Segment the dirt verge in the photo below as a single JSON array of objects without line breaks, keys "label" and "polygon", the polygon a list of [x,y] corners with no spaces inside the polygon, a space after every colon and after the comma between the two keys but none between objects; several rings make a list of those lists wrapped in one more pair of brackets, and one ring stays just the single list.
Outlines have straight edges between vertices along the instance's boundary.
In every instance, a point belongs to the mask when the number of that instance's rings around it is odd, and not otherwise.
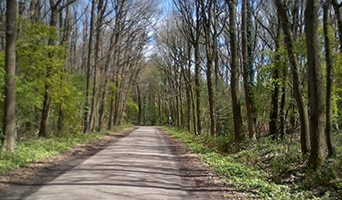
[{"label": "dirt verge", "polygon": [[159,129],[162,134],[169,145],[171,149],[173,154],[178,158],[177,161],[178,166],[181,171],[183,184],[186,186],[185,190],[191,195],[192,199],[250,199],[254,199],[257,197],[249,197],[249,195],[232,186],[227,185],[222,182],[215,174],[208,165],[202,162],[201,161],[196,154],[192,153],[186,147],[183,143],[169,135],[161,129]]}]

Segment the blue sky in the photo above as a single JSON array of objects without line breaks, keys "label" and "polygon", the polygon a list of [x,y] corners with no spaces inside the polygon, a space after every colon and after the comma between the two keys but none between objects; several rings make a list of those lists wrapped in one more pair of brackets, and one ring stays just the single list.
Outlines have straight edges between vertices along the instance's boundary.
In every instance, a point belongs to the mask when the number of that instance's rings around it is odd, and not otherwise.
[{"label": "blue sky", "polygon": [[173,1],[171,0],[161,0],[160,6],[161,12],[162,10],[163,16],[161,16],[165,19],[167,16],[169,12],[172,8]]}]

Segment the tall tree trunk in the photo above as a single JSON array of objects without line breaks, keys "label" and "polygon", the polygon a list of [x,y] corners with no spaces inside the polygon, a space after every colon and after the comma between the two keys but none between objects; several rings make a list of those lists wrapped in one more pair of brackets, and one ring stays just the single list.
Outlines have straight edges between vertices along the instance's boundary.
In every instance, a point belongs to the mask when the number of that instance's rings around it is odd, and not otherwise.
[{"label": "tall tree trunk", "polygon": [[300,118],[301,130],[301,146],[302,154],[308,153],[310,149],[310,139],[309,124],[308,115],[304,101],[303,97],[299,78],[300,76],[299,67],[296,54],[295,55],[294,43],[292,35],[290,28],[290,24],[288,18],[285,7],[281,1],[275,1],[281,21],[281,24],[284,32],[285,38],[284,38],[286,45],[289,58],[292,70],[293,82],[294,97],[295,97]]},{"label": "tall tree trunk", "polygon": [[143,125],[146,126],[146,98],[147,97],[143,96]]},{"label": "tall tree trunk", "polygon": [[190,91],[192,106],[192,110],[193,126],[194,134],[196,135],[198,134],[197,130],[196,117],[196,109],[194,97],[193,92],[193,88],[192,90],[193,86],[192,88],[191,86]]},{"label": "tall tree trunk", "polygon": [[98,127],[98,131],[101,132],[102,130],[103,123],[105,111],[105,102],[107,94],[109,80],[110,76],[109,78],[107,74],[108,72],[109,62],[110,58],[110,54],[108,54],[107,59],[105,66],[106,69],[104,74],[105,78],[102,90],[102,93],[100,101],[99,116]]},{"label": "tall tree trunk", "polygon": [[[41,122],[40,127],[39,136],[41,137],[45,137],[49,136],[49,117],[51,98],[51,93],[50,88],[51,90],[51,84],[49,80],[51,78],[52,74],[53,66],[47,66],[46,73],[45,92],[43,106]],[[58,16],[58,5],[56,5],[55,0],[50,0],[51,10],[51,16],[50,27],[52,27],[52,28],[57,26]],[[54,46],[55,41],[53,39],[49,39],[48,44],[50,46]],[[51,60],[53,56],[53,55],[50,54],[49,56]]]},{"label": "tall tree trunk", "polygon": [[90,27],[89,39],[88,50],[87,71],[87,75],[86,92],[86,101],[85,105],[84,110],[83,132],[86,133],[89,129],[88,117],[89,115],[90,96],[90,88],[91,70],[92,51],[93,45],[93,36],[95,9],[95,0],[92,0],[92,8],[90,22],[91,20]]},{"label": "tall tree trunk", "polygon": [[180,125],[180,114],[179,109],[180,111],[179,106],[179,101],[177,100],[179,100],[178,96],[180,95],[176,95],[175,97],[176,107],[176,125],[179,129]]},{"label": "tall tree trunk", "polygon": [[94,63],[95,61],[94,70],[93,90],[92,99],[91,110],[89,118],[89,130],[93,129],[94,117],[96,111],[98,96],[98,79],[97,81],[98,75],[98,68],[100,64],[100,60],[101,54],[100,50],[101,46],[102,32],[102,26],[103,16],[106,6],[106,5],[102,4],[105,2],[102,0],[98,0],[98,8],[96,28],[96,39],[95,54]]},{"label": "tall tree trunk", "polygon": [[334,142],[332,132],[332,82],[333,78],[332,76],[333,68],[331,54],[331,49],[330,45],[331,45],[329,34],[329,22],[328,24],[329,19],[328,14],[331,1],[329,0],[324,3],[323,8],[323,26],[324,32],[325,50],[326,68],[327,72],[326,77],[326,85],[327,83],[326,90],[326,126],[325,130],[326,140],[328,151],[328,157],[334,157],[336,154]]},{"label": "tall tree trunk", "polygon": [[286,139],[285,138],[285,134],[286,130],[285,129],[286,117],[285,110],[286,96],[287,78],[287,72],[288,70],[286,65],[284,65],[282,71],[283,69],[282,80],[282,87],[280,109],[280,135],[282,140]]},{"label": "tall tree trunk", "polygon": [[341,53],[342,51],[342,22],[341,11],[341,7],[337,0],[332,0],[333,5],[335,13],[335,15],[337,20],[339,39],[340,44],[339,47]]},{"label": "tall tree trunk", "polygon": [[[120,35],[118,29],[119,29],[118,20],[116,20],[116,25],[113,33],[110,40],[109,50],[106,58],[105,67],[104,71],[103,76],[105,76],[105,81],[104,85],[102,89],[103,90],[102,95],[102,97],[100,101],[99,118],[98,131],[101,131],[102,129],[103,120],[105,111],[105,100],[106,98],[109,80],[110,77],[107,75],[110,63],[112,48],[116,49],[119,39]],[[115,67],[116,63],[117,55],[115,50],[113,54],[114,55],[113,62],[114,66],[112,70],[111,74],[114,74]]]},{"label": "tall tree trunk", "polygon": [[[206,74],[206,78],[208,93],[209,106],[210,122],[210,132],[212,136],[216,136],[216,126],[215,103],[215,98],[213,82],[212,78],[213,72],[214,62],[216,58],[217,44],[217,28],[216,5],[216,1],[210,1],[206,6],[202,1],[202,10],[203,26],[205,38],[206,48],[206,61],[207,59],[206,68],[207,66]],[[214,25],[212,22],[214,17]],[[214,33],[212,35],[212,28]]]},{"label": "tall tree trunk", "polygon": [[242,130],[242,125],[241,108],[240,104],[238,88],[239,76],[238,55],[237,54],[238,49],[237,48],[236,25],[236,0],[231,0],[233,1],[228,1],[229,7],[230,18],[229,20],[230,32],[230,36],[231,58],[231,85],[232,105],[233,109],[234,127],[235,141],[238,142],[242,141],[244,137]]},{"label": "tall tree trunk", "polygon": [[6,25],[6,38],[5,61],[5,68],[6,72],[5,77],[5,89],[4,96],[5,94],[4,105],[3,131],[2,146],[2,151],[14,151],[15,147],[15,82],[16,60],[16,50],[17,28],[17,24],[16,20],[17,14],[17,1],[7,0]]},{"label": "tall tree trunk", "polygon": [[314,168],[318,167],[324,160],[324,153],[325,149],[324,140],[324,102],[323,89],[324,91],[322,73],[320,62],[320,58],[318,42],[318,10],[320,5],[318,0],[312,0],[311,3],[308,3],[306,8],[305,15],[305,22],[306,40],[308,60],[308,77],[309,81],[308,86],[309,95],[310,115],[310,120],[311,150],[309,160],[309,164]]},{"label": "tall tree trunk", "polygon": [[277,125],[278,117],[278,113],[279,93],[279,86],[278,82],[279,76],[279,71],[280,65],[279,67],[280,59],[280,52],[281,32],[281,28],[280,20],[278,20],[278,26],[277,37],[275,42],[276,44],[276,50],[275,63],[274,68],[272,74],[274,83],[274,87],[272,93],[272,108],[270,116],[270,122],[269,124],[270,134],[276,141],[278,138]]},{"label": "tall tree trunk", "polygon": [[186,87],[186,91],[187,107],[187,129],[190,133],[191,129],[191,106],[190,91],[189,86]]},{"label": "tall tree trunk", "polygon": [[195,86],[196,100],[196,104],[197,124],[197,133],[199,136],[202,132],[201,110],[201,98],[200,79],[201,70],[200,63],[200,51],[199,46],[200,48],[199,41],[201,32],[200,27],[200,19],[199,21],[200,15],[199,7],[197,4],[196,9],[196,37],[194,46],[195,66]]},{"label": "tall tree trunk", "polygon": [[[69,25],[69,6],[67,6],[66,9],[66,13],[64,21],[64,24],[63,21],[63,12],[60,12],[60,28],[63,29],[64,29],[63,35],[61,43],[63,46],[69,40],[71,28]],[[58,118],[57,127],[57,131],[60,132],[63,130],[64,113],[63,110],[63,98],[59,104]],[[61,90],[63,90],[63,73],[65,73],[67,64],[65,64],[61,70],[60,80],[61,82]],[[65,55],[64,59],[67,60],[66,56]],[[69,59],[71,59],[70,57]]]},{"label": "tall tree trunk", "polygon": [[159,126],[162,126],[163,124],[163,114],[162,107],[161,98],[162,97],[158,96],[158,104],[159,118]]},{"label": "tall tree trunk", "polygon": [[179,79],[179,85],[178,87],[179,95],[180,111],[179,109],[180,115],[180,126],[183,130],[184,126],[184,117],[183,108],[182,93],[182,77],[180,74]]},{"label": "tall tree trunk", "polygon": [[111,99],[110,104],[110,110],[109,114],[110,114],[108,122],[108,130],[111,130],[112,128],[113,123],[114,119],[114,115],[113,117],[114,111],[114,102],[115,104],[114,95],[115,95],[113,91],[111,91],[111,96],[110,94]]},{"label": "tall tree trunk", "polygon": [[139,114],[138,121],[139,123],[137,124],[141,125],[142,111],[141,100],[140,89],[138,85],[135,87],[137,88],[138,98],[138,106],[139,112],[138,116]]},{"label": "tall tree trunk", "polygon": [[114,126],[118,125],[120,120],[119,117],[119,110],[121,95],[122,87],[123,87],[121,83],[123,83],[123,79],[122,81],[123,76],[121,73],[121,77],[120,86],[119,85],[119,72],[117,72],[116,75],[115,85],[117,89],[117,91],[115,91],[115,98],[114,115],[114,120],[113,122]]},{"label": "tall tree trunk", "polygon": [[247,27],[252,25],[249,23],[252,23],[248,19],[248,9],[250,9],[249,0],[243,0],[242,7],[242,47],[243,69],[243,73],[244,85],[245,97],[247,112],[248,126],[249,138],[251,139],[255,139],[254,125],[253,112],[252,104],[253,104],[251,92],[251,88],[252,82],[250,75],[251,71],[250,69],[251,67],[249,59],[253,59],[248,56],[248,39],[252,38],[248,38],[247,31]]}]

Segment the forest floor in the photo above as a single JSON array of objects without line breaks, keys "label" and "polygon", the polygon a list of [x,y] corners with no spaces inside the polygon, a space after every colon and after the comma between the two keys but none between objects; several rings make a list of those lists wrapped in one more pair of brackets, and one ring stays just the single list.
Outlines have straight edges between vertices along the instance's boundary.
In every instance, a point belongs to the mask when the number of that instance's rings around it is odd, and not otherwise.
[{"label": "forest floor", "polygon": [[[183,142],[189,151],[195,154],[202,162],[207,164],[223,183],[233,188],[237,188],[247,196],[252,196],[252,198],[265,199],[341,199],[342,195],[342,191],[341,148],[337,148],[338,156],[334,159],[328,159],[321,168],[315,171],[308,169],[306,161],[307,157],[301,155],[299,143],[293,136],[289,141],[278,142],[266,137],[261,138],[257,141],[246,141],[238,146],[234,143],[234,139],[224,135],[222,136],[213,137],[206,135],[197,136],[191,133],[182,130],[166,127],[163,129],[178,140]],[[339,135],[336,135],[335,142],[340,143],[341,139]]]},{"label": "forest floor", "polygon": [[140,127],[134,131],[127,131],[100,139],[87,144],[78,146],[57,156],[27,165],[19,169],[9,171],[0,175],[1,188],[0,193],[1,199],[103,199],[203,199],[255,199],[257,196],[226,184],[219,179],[206,163],[201,162],[197,155],[188,151],[184,144],[164,132],[152,127]]}]

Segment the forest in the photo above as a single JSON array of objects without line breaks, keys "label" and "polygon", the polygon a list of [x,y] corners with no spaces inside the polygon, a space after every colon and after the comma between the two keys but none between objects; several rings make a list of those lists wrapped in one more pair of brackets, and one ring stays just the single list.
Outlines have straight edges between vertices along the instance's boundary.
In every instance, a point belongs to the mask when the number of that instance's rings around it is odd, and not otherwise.
[{"label": "forest", "polygon": [[[234,177],[229,170],[234,167],[227,164],[222,168],[203,152],[214,151],[221,162],[234,162],[239,164],[237,182],[244,186],[268,193],[268,182],[287,187],[290,194],[310,191],[307,197],[342,198],[342,152],[341,141],[342,113],[340,109],[342,105],[342,2],[338,0],[162,0],[158,1],[142,0],[8,0],[0,2],[0,100],[1,150],[0,157],[17,151],[20,144],[26,141],[65,138],[71,135],[96,134],[126,124],[164,127],[204,156],[203,160],[213,166],[215,172],[223,176]],[[257,177],[255,183],[245,184],[253,177]],[[259,176],[252,173],[249,169],[264,174]],[[281,197],[266,194],[272,199]]]}]

